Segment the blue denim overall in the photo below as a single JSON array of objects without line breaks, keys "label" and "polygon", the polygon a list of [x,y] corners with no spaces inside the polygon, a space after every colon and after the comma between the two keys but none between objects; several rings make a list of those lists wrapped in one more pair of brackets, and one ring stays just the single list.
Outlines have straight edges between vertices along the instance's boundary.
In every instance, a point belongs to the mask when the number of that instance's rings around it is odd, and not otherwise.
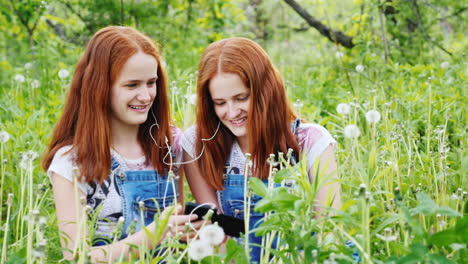
[{"label": "blue denim overall", "polygon": [[[218,192],[218,196],[220,204],[225,215],[232,216],[240,219],[244,219],[244,174],[235,174],[229,171],[230,165],[230,157],[228,157],[225,166],[225,172],[223,176],[224,189]],[[258,195],[254,194],[251,198],[251,203],[249,223],[249,229],[252,230],[260,226],[263,221],[264,214],[254,211],[255,206],[262,198]],[[251,245],[250,258],[250,263],[259,263],[261,255],[261,247],[262,237],[251,233],[249,236],[249,244]],[[300,124],[300,119],[298,119],[293,123],[291,124],[291,128],[294,135],[295,135]],[[276,237],[272,244],[272,248],[276,248]],[[268,179],[263,180],[263,182],[268,186]],[[275,184],[274,187],[279,187],[281,184]]]},{"label": "blue denim overall", "polygon": [[[164,208],[175,204],[178,196],[178,181],[175,177],[172,179],[166,174],[159,174],[156,170],[140,171],[123,171],[121,166],[116,159],[112,158],[111,173],[110,177],[114,177],[116,186],[121,196],[122,210],[124,221],[121,237],[117,240],[125,239],[128,235],[130,225],[135,226],[134,231],[140,231],[143,223],[144,227],[154,221],[154,215],[158,212],[162,212]],[[105,244],[101,240],[94,243],[94,247]],[[174,171],[175,175],[178,171]]]}]

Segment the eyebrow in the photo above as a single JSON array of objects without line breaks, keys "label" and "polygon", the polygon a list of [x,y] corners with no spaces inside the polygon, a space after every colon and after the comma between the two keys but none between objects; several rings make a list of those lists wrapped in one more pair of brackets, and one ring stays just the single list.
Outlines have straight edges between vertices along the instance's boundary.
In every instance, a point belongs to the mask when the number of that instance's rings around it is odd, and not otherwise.
[{"label": "eyebrow", "polygon": [[[231,98],[237,98],[235,97],[250,95],[250,92],[242,92],[244,93],[240,93],[232,96]],[[213,102],[214,101],[226,100],[224,98],[212,98]]]},{"label": "eyebrow", "polygon": [[[129,79],[131,80],[124,80],[123,83],[130,82],[142,82],[142,80],[138,79],[133,79],[135,80]],[[147,80],[157,80],[158,78],[158,76],[154,76],[156,77],[153,77]]]}]

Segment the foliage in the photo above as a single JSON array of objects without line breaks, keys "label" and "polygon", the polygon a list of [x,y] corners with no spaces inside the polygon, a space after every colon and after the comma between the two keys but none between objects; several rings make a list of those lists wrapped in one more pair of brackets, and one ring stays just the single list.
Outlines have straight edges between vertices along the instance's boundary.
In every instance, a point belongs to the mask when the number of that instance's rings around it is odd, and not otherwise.
[{"label": "foliage", "polygon": [[[201,0],[127,1],[24,0],[20,1],[0,0],[0,130],[9,133],[10,139],[0,143],[0,185],[2,263],[35,262],[57,262],[62,258],[54,206],[48,177],[38,166],[40,159],[30,152],[43,153],[53,126],[60,115],[74,65],[83,51],[86,42],[97,29],[110,24],[134,26],[160,42],[169,76],[171,106],[175,123],[184,129],[194,123],[192,98],[195,91],[197,62],[205,46],[212,41],[234,35],[256,38],[266,49],[284,77],[290,99],[296,110],[304,119],[325,126],[337,140],[338,177],[342,187],[342,208],[316,219],[313,203],[318,186],[328,181],[322,173],[312,185],[307,179],[304,164],[292,168],[285,164],[272,178],[279,183],[287,179],[295,181],[296,188],[269,189],[254,179],[249,183],[253,190],[265,198],[256,207],[263,212],[274,211],[260,228],[253,231],[262,234],[276,233],[287,246],[270,250],[276,260],[291,263],[353,262],[353,252],[365,263],[461,263],[468,258],[467,241],[467,189],[468,153],[466,149],[467,118],[466,109],[466,39],[463,31],[466,26],[466,5],[462,1],[410,0],[299,1],[304,7],[329,26],[351,35],[356,46],[351,50],[336,46],[305,25],[299,16],[281,1],[258,1],[258,7],[251,6],[254,1]],[[228,239],[226,253],[204,259],[201,263],[216,263],[233,259],[238,263],[247,263],[243,247]],[[173,238],[163,242],[175,250],[164,256],[169,263],[188,261],[185,245]],[[345,136],[345,128],[352,124],[360,130],[360,136],[350,138]],[[382,117],[376,123],[365,116],[372,110],[378,111]],[[341,102],[349,106],[349,113],[336,111]],[[58,74],[61,70],[70,71],[68,76]]]}]

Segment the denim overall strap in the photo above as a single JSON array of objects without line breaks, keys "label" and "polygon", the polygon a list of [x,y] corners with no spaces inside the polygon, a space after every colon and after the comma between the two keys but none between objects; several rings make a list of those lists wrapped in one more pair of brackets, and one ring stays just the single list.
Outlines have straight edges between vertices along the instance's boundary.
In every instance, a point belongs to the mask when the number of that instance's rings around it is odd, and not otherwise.
[{"label": "denim overall strap", "polygon": [[[224,189],[218,192],[218,200],[224,214],[235,217],[240,219],[244,219],[244,186],[245,180],[244,175],[231,173],[231,156],[229,155],[226,161],[223,177]],[[264,213],[255,212],[254,208],[258,201],[262,199],[259,195],[253,195],[251,198],[250,210],[249,227],[250,230],[258,227],[263,221]],[[253,233],[249,233],[249,243],[251,244],[250,261],[252,264],[260,261],[261,248],[260,248],[262,237],[257,236]],[[291,132],[295,135],[297,141],[297,132],[301,122],[298,117],[291,125]],[[266,186],[268,183],[268,179],[263,180]],[[275,188],[281,185],[275,184]],[[276,245],[275,241],[272,245]],[[293,161],[295,163],[294,158]]]},{"label": "denim overall strap", "polygon": [[153,170],[143,171],[123,171],[119,165],[113,171],[113,175],[117,186],[121,196],[124,221],[123,230],[120,239],[125,238],[131,232],[137,231],[141,229],[143,224],[145,226],[154,221],[154,217],[157,212],[161,212],[165,207],[173,205],[177,202],[178,192],[178,183],[176,177],[170,177],[166,174],[162,175]]}]

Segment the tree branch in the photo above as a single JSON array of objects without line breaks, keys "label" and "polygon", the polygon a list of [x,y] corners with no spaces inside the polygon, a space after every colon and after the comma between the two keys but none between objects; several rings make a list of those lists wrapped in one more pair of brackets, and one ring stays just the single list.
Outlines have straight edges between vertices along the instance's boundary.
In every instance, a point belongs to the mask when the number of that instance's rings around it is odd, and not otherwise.
[{"label": "tree branch", "polygon": [[287,4],[293,8],[308,24],[318,30],[322,35],[326,37],[331,41],[335,43],[339,44],[347,48],[351,48],[355,46],[352,42],[352,38],[339,31],[333,30],[324,25],[319,21],[312,16],[302,7],[294,0],[284,0]]}]

